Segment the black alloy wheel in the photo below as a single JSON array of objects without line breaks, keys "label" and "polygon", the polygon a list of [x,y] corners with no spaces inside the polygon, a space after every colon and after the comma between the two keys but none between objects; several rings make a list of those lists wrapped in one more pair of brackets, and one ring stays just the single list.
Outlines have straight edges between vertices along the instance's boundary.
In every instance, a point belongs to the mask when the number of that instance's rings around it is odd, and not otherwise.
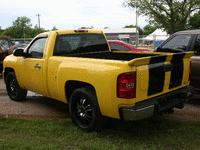
[{"label": "black alloy wheel", "polygon": [[91,122],[93,118],[92,113],[91,105],[89,104],[87,99],[85,99],[79,98],[81,99],[77,100],[76,108],[77,108],[76,112],[78,113],[75,114],[79,122],[84,125],[89,125]]},{"label": "black alloy wheel", "polygon": [[6,89],[9,96],[12,100],[17,101],[21,101],[25,99],[27,94],[27,90],[21,88],[18,83],[16,77],[15,73],[13,72],[9,72],[6,77]]},{"label": "black alloy wheel", "polygon": [[97,101],[96,95],[94,91],[88,88],[78,88],[80,89],[76,89],[72,94],[70,98],[69,105],[69,107],[71,118],[74,124],[86,131],[93,132],[91,131],[96,131],[102,129],[104,125],[106,120],[104,116],[101,114]]}]

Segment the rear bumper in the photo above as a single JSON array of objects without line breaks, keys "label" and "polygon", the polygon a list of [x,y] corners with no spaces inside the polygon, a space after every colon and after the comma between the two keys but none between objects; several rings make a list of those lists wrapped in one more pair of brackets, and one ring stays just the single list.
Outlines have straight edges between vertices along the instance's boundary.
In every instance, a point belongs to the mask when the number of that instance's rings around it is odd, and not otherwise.
[{"label": "rear bumper", "polygon": [[135,103],[137,104],[133,107],[121,107],[119,110],[121,119],[128,121],[135,121],[143,119],[148,118],[161,112],[163,112],[170,109],[182,104],[193,95],[194,89],[191,85],[190,87],[185,87],[160,96],[155,97],[141,102]]}]

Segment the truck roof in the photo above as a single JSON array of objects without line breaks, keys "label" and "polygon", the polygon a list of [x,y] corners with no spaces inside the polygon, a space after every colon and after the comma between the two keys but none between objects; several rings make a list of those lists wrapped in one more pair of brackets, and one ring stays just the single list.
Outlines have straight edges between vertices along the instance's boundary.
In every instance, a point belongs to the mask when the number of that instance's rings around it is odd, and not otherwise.
[{"label": "truck roof", "polygon": [[189,30],[179,31],[173,34],[200,34],[200,30],[198,29],[194,30]]},{"label": "truck roof", "polygon": [[104,32],[100,30],[88,29],[74,29],[72,30],[57,30],[46,32],[42,32],[44,33],[38,34],[40,35],[44,34],[49,35],[50,32],[56,32],[58,34],[65,34],[80,33],[99,33],[99,34]]}]

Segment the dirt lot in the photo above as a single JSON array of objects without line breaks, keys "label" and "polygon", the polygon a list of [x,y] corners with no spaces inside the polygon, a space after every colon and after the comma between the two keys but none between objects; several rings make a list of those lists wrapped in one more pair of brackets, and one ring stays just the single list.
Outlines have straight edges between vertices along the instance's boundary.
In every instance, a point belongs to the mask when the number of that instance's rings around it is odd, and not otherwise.
[{"label": "dirt lot", "polygon": [[[61,120],[69,117],[68,105],[57,101],[52,99],[47,98],[43,96],[30,92],[28,92],[27,100],[22,102],[15,102],[10,100],[7,94],[5,85],[1,76],[0,74],[0,117],[17,118],[33,119],[34,118],[47,119]],[[175,113],[173,114],[164,114],[160,116],[155,117],[152,119],[165,120],[174,120],[183,121],[196,120],[200,121],[200,96],[198,95],[194,95],[191,100],[188,101],[183,109],[175,109]]]}]

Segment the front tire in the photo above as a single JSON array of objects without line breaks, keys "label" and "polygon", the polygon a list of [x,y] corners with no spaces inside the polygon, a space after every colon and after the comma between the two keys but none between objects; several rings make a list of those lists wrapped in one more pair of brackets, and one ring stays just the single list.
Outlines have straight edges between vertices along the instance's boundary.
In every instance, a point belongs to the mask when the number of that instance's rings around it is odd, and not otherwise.
[{"label": "front tire", "polygon": [[6,89],[9,96],[13,101],[21,101],[25,100],[27,94],[27,90],[21,88],[18,83],[16,77],[15,73],[13,72],[9,72],[6,77]]},{"label": "front tire", "polygon": [[106,121],[106,119],[101,113],[98,104],[95,92],[91,89],[87,88],[78,88],[80,89],[76,89],[72,94],[70,98],[69,105],[69,109],[72,121],[73,121],[73,123],[82,129],[89,132],[96,131],[102,129]]}]

